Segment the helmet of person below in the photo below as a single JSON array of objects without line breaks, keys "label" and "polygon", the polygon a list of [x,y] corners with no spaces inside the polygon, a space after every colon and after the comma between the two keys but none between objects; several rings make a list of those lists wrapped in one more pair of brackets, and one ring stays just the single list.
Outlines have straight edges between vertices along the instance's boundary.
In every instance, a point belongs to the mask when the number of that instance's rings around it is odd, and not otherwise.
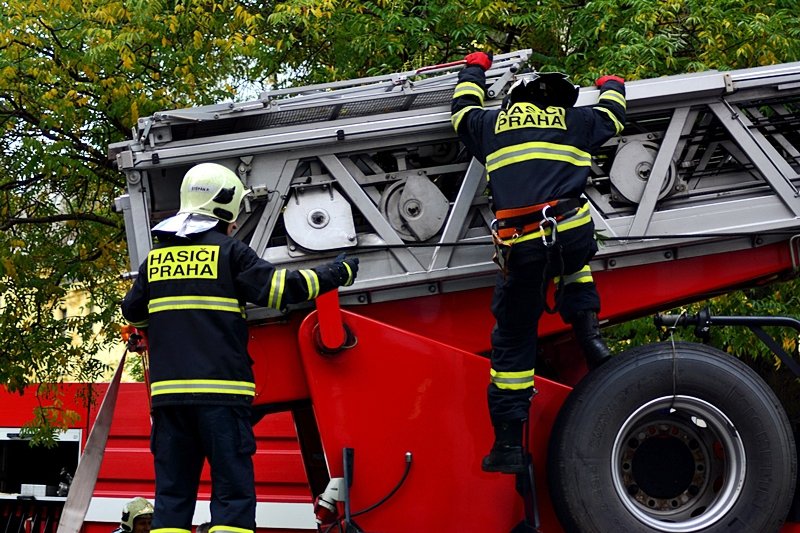
[{"label": "helmet of person below", "polygon": [[141,497],[137,497],[124,505],[121,520],[121,528],[126,532],[132,532],[134,527],[135,520],[140,517],[146,515],[152,515],[154,512],[154,507],[149,501]]},{"label": "helmet of person below", "polygon": [[518,80],[510,87],[504,102],[504,108],[508,108],[518,102],[527,102],[565,108],[573,107],[577,101],[579,93],[579,87],[573,84],[565,74],[556,72],[548,72],[540,73],[536,72],[532,76]]},{"label": "helmet of person below", "polygon": [[222,165],[214,163],[201,163],[189,169],[183,179],[180,191],[180,208],[179,213],[192,213],[210,216],[226,222],[234,222],[237,218],[241,201],[244,194],[244,187],[241,181],[234,172]]}]

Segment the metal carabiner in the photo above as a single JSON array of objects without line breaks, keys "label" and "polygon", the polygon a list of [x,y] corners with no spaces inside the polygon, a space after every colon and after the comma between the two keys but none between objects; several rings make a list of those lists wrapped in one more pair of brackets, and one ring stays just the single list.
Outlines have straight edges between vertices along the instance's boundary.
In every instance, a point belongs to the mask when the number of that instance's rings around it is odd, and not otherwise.
[{"label": "metal carabiner", "polygon": [[[542,241],[545,247],[551,247],[555,244],[557,237],[557,220],[553,217],[547,217],[547,211],[551,205],[547,205],[541,210],[542,221],[540,224],[540,228]],[[551,235],[549,241],[545,230],[547,227],[551,227]]]}]

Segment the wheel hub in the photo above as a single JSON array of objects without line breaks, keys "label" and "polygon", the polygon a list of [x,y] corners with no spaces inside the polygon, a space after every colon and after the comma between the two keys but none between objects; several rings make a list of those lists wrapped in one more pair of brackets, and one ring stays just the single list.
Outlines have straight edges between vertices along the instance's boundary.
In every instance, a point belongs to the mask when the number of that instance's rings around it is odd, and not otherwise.
[{"label": "wheel hub", "polygon": [[658,511],[672,511],[690,504],[707,484],[708,460],[701,447],[698,438],[688,426],[676,423],[647,424],[633,431],[622,451],[620,458],[623,483],[629,495],[644,507]]},{"label": "wheel hub", "polygon": [[741,436],[725,414],[712,404],[695,397],[677,395],[654,399],[643,405],[629,416],[617,433],[612,451],[611,464],[614,488],[621,502],[635,518],[651,530],[675,533],[689,533],[701,531],[717,523],[740,498],[746,470],[745,451]]}]

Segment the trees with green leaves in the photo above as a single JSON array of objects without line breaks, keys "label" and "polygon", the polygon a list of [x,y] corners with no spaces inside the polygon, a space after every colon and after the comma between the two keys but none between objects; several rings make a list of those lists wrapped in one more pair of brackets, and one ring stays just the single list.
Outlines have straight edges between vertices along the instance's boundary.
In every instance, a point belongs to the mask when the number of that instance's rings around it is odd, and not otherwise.
[{"label": "trees with green leaves", "polygon": [[570,73],[578,82],[589,84],[598,74],[612,72],[633,79],[712,69],[733,69],[795,60],[800,52],[795,4],[787,0],[755,3],[739,0],[708,2],[701,0],[675,0],[656,2],[645,0],[583,0],[567,3],[558,0],[516,1],[480,0],[447,0],[335,1],[290,0],[276,3],[267,21],[287,34],[274,43],[277,49],[291,51],[287,56],[311,82],[390,72],[459,59],[476,48],[501,52],[526,48],[532,49],[538,70],[559,70]]},{"label": "trees with green leaves", "polygon": [[[500,52],[531,47],[535,67],[569,72],[577,83],[588,84],[599,74],[614,73],[631,79],[710,69],[740,68],[800,59],[800,26],[793,1],[773,0],[768,2],[683,0],[578,0],[569,4],[554,0],[294,0],[259,2],[248,0],[53,0],[1,0],[0,31],[0,293],[3,299],[0,320],[0,380],[14,391],[31,382],[95,378],[103,368],[93,356],[104,342],[116,342],[118,300],[126,285],[118,275],[128,269],[121,218],[112,211],[113,199],[124,191],[124,180],[106,156],[108,144],[126,139],[137,120],[156,111],[242,98],[264,89],[389,73],[455,60],[476,49]],[[66,292],[78,288],[88,295],[85,315],[61,318],[57,310]],[[622,325],[614,334],[621,338],[650,336],[643,325]],[[792,313],[796,302],[789,297],[770,312]],[[38,425],[58,426],[58,417],[41,416]],[[795,285],[786,285],[781,294],[795,293]]]},{"label": "trees with green leaves", "polygon": [[[20,390],[27,382],[57,382],[64,379],[93,380],[104,368],[93,355],[107,342],[117,341],[117,303],[124,286],[118,275],[127,269],[122,219],[113,212],[113,199],[124,190],[124,180],[107,157],[107,144],[125,139],[138,118],[164,108],[231,98],[236,81],[255,78],[245,57],[256,57],[256,41],[262,16],[233,2],[189,2],[41,1],[3,1],[0,23],[0,208],[0,290],[3,311],[0,317],[0,379],[10,390]],[[88,295],[84,314],[63,318],[58,310],[67,292],[79,289]],[[34,424],[48,427],[61,421],[50,409],[40,411]]]}]

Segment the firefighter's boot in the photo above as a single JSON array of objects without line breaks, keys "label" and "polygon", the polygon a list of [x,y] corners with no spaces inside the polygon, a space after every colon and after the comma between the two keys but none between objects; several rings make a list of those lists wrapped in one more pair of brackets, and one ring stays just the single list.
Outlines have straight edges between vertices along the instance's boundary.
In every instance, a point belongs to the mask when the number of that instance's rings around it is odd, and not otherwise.
[{"label": "firefighter's boot", "polygon": [[577,340],[584,353],[589,370],[593,370],[601,365],[611,357],[611,352],[601,336],[597,314],[593,311],[580,311],[576,316],[572,324]]},{"label": "firefighter's boot", "polygon": [[495,441],[488,455],[482,459],[482,470],[488,472],[496,472],[513,474],[525,472],[526,467],[522,442],[523,420],[493,422]]}]

